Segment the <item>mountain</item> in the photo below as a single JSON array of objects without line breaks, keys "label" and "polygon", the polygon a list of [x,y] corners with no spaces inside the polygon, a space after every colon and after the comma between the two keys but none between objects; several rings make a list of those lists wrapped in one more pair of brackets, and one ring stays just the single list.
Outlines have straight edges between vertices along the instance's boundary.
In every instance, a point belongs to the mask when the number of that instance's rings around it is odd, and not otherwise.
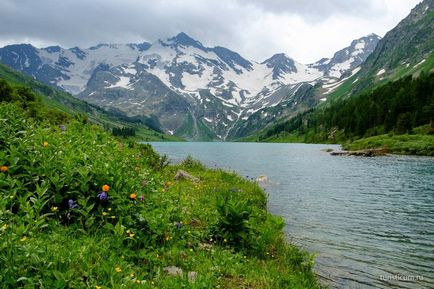
[{"label": "mountain", "polygon": [[[39,49],[27,44],[6,46],[0,49],[0,61],[13,68],[53,86],[57,86],[81,99],[104,108],[115,108],[130,116],[146,117],[155,119],[161,129],[169,133],[193,139],[226,139],[238,136],[243,133],[242,127],[250,123],[257,112],[276,107],[280,114],[285,114],[288,107],[294,111],[311,107],[319,102],[318,98],[306,98],[301,103],[294,99],[299,89],[307,85],[314,86],[319,83],[336,84],[343,78],[354,73],[357,68],[367,57],[379,41],[379,36],[371,35],[353,41],[350,46],[338,52],[330,59],[325,59],[313,64],[302,64],[282,53],[274,55],[261,63],[245,59],[240,54],[223,47],[206,47],[200,42],[182,32],[176,36],[151,43],[146,42],[139,44],[101,44],[85,49],[77,47],[66,49],[56,46]],[[259,128],[267,125],[273,118],[260,123]]]},{"label": "mountain", "polygon": [[47,85],[8,67],[0,63],[0,79],[5,80],[12,85],[21,87],[22,86],[30,88],[35,93],[39,95],[46,107],[57,111],[61,111],[69,115],[74,115],[81,114],[86,115],[91,122],[99,124],[107,129],[125,127],[134,128],[137,136],[143,140],[180,140],[172,136],[164,135],[153,122],[153,119],[145,118],[129,117],[120,111],[115,109],[105,110],[97,106],[78,99],[67,93],[57,88]]},{"label": "mountain", "polygon": [[[432,134],[434,109],[433,95],[434,67],[434,0],[425,0],[416,6],[407,17],[381,39],[374,50],[361,65],[354,69],[352,74],[342,74],[340,81],[329,84],[325,82],[319,82],[309,93],[321,98],[325,103],[304,113],[294,112],[291,116],[281,115],[278,122],[266,128],[262,127],[247,132],[248,140],[275,141],[282,141],[296,137],[298,141],[321,142],[334,141],[339,138],[343,141],[364,137],[380,135],[384,133],[403,133],[415,131],[427,131]],[[327,64],[327,61],[321,61],[315,67]],[[338,51],[334,56],[345,54]],[[419,129],[424,125],[429,128]],[[422,141],[418,146],[426,144]],[[422,154],[427,150],[421,149]],[[330,98],[334,101],[325,101]]]},{"label": "mountain", "polygon": [[362,38],[352,41],[350,46],[343,49],[335,53],[331,59],[324,58],[311,66],[317,68],[324,72],[327,77],[334,78],[341,78],[346,72],[351,71],[361,65],[374,50],[381,38],[375,34],[371,34]]},{"label": "mountain", "polygon": [[428,70],[433,67],[434,59],[433,51],[434,49],[434,0],[425,0],[412,9],[409,15],[390,31],[379,41],[375,49],[361,66],[359,71],[344,81],[337,83],[328,86],[324,85],[325,95],[334,98],[348,96],[387,82],[395,80],[406,75],[416,75],[423,70]]}]

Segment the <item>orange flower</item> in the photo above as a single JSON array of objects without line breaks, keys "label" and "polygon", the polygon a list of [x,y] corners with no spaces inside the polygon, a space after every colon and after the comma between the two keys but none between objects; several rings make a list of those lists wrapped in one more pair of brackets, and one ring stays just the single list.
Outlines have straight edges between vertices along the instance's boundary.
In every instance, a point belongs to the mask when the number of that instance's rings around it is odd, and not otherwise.
[{"label": "orange flower", "polygon": [[1,172],[7,172],[8,168],[7,166],[1,166],[1,170],[0,168]]},{"label": "orange flower", "polygon": [[48,147],[48,145],[49,145],[47,141],[44,141],[43,144],[44,147]]},{"label": "orange flower", "polygon": [[102,191],[107,192],[109,191],[110,187],[107,185],[103,185],[102,187]]},{"label": "orange flower", "polygon": [[131,198],[129,199],[136,199],[137,195],[135,193],[131,193],[129,197]]}]

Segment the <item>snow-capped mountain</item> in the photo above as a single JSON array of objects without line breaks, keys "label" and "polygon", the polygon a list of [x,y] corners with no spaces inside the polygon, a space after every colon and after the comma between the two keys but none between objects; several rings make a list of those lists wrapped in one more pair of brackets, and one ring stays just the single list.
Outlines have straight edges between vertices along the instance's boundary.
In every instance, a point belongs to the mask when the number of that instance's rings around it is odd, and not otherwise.
[{"label": "snow-capped mountain", "polygon": [[332,78],[339,78],[346,73],[360,66],[375,49],[378,43],[381,38],[375,34],[371,34],[362,38],[352,41],[350,46],[343,49],[335,53],[331,59],[324,58],[319,61],[311,66],[320,70],[324,72],[325,76]]},{"label": "snow-capped mountain", "polygon": [[181,136],[199,139],[225,139],[239,123],[247,120],[253,114],[261,109],[275,106],[290,99],[302,85],[319,83],[338,84],[340,79],[352,73],[367,57],[373,51],[380,38],[374,34],[353,41],[350,46],[336,53],[332,59],[323,59],[316,63],[307,65],[299,63],[284,54],[277,54],[261,63],[247,60],[235,52],[223,47],[208,48],[184,33],[180,33],[174,37],[150,43],[132,44],[102,44],[85,49],[76,48],[66,49],[56,46],[38,49],[30,45],[11,45],[0,49],[0,61],[11,67],[52,85],[56,85],[82,99],[106,108],[114,107],[130,115],[153,117],[159,121],[162,129]]}]

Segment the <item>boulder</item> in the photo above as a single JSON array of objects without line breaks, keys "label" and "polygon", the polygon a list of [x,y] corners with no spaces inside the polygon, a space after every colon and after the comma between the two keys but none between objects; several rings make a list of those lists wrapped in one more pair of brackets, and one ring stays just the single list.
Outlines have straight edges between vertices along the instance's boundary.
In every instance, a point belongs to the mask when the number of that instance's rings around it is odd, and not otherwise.
[{"label": "boulder", "polygon": [[193,271],[189,271],[191,272],[188,272],[188,278],[189,282],[193,282],[192,283],[196,281],[198,273]]},{"label": "boulder", "polygon": [[256,179],[256,182],[260,184],[266,184],[268,183],[268,179],[267,176],[261,175],[262,176],[258,176]]},{"label": "boulder", "polygon": [[169,267],[164,267],[163,270],[166,274],[176,277],[181,276],[181,278],[183,274],[183,270],[181,268],[174,266],[167,266]]},{"label": "boulder", "polygon": [[179,180],[186,179],[195,182],[199,182],[199,180],[198,178],[193,176],[187,172],[183,170],[178,170],[174,178],[175,180]]}]

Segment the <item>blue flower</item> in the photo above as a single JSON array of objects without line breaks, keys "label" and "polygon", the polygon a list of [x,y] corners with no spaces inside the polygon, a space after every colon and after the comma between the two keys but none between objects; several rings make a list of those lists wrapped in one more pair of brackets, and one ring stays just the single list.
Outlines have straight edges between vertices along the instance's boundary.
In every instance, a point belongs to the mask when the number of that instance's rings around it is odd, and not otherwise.
[{"label": "blue flower", "polygon": [[66,131],[66,126],[64,125],[59,125],[59,127],[62,132],[65,131]]},{"label": "blue flower", "polygon": [[73,209],[78,208],[78,206],[76,202],[77,201],[72,200],[74,199],[69,199],[68,202],[69,209]]},{"label": "blue flower", "polygon": [[108,195],[107,193],[103,191],[104,192],[100,192],[97,196],[97,199],[98,197],[100,201],[106,201],[108,199]]},{"label": "blue flower", "polygon": [[180,222],[176,222],[175,224],[178,230],[179,229],[181,228],[181,223]]}]

